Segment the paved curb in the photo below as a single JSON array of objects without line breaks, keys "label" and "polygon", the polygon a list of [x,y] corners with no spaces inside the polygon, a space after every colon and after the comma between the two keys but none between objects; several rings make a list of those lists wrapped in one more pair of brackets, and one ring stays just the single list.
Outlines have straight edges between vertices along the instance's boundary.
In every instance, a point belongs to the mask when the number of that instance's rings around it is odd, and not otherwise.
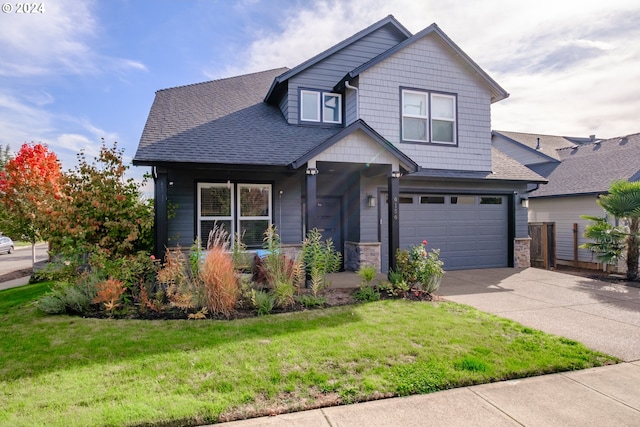
[{"label": "paved curb", "polygon": [[0,290],[3,290],[16,287],[22,286],[28,284],[30,279],[30,276],[26,276],[24,277],[15,279],[3,282],[0,283]]}]

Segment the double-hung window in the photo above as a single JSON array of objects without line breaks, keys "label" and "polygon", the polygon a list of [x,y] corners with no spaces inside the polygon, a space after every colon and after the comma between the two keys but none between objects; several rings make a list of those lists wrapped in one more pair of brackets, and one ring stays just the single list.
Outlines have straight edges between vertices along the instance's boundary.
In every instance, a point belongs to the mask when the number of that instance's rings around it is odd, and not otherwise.
[{"label": "double-hung window", "polygon": [[209,234],[216,223],[232,236],[239,232],[248,248],[258,248],[262,246],[263,234],[272,221],[272,185],[268,184],[230,183],[198,183],[197,190],[197,234],[204,246],[206,246]]},{"label": "double-hung window", "polygon": [[456,100],[454,96],[449,95],[432,93],[431,96],[431,141],[442,143],[455,143],[456,137],[455,113],[456,109],[455,102]]},{"label": "double-hung window", "polygon": [[342,96],[339,94],[317,91],[307,90],[300,90],[300,117],[301,121],[306,122],[337,124],[342,123]]},{"label": "double-hung window", "polygon": [[452,95],[425,91],[402,89],[402,140],[408,142],[414,142],[456,144],[456,97]]},{"label": "double-hung window", "polygon": [[239,213],[238,218],[238,228],[245,244],[249,247],[261,247],[263,242],[264,233],[271,222],[271,184],[238,184]]},{"label": "double-hung window", "polygon": [[404,90],[402,94],[403,115],[402,120],[403,140],[408,141],[423,142],[427,142],[428,114],[428,93],[414,91]]},{"label": "double-hung window", "polygon": [[234,233],[233,208],[234,204],[232,186],[222,183],[199,183],[197,193],[197,210],[198,214],[197,229],[197,234],[203,246],[206,247],[209,235],[216,224],[231,235]]}]

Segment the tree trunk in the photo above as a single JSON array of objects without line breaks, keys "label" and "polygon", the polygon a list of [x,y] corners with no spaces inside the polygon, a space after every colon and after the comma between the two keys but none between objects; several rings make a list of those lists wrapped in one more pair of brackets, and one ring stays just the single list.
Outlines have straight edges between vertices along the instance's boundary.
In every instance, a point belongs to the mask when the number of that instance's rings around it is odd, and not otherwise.
[{"label": "tree trunk", "polygon": [[36,243],[34,242],[32,242],[32,268],[35,268],[36,258]]},{"label": "tree trunk", "polygon": [[640,253],[640,236],[637,235],[640,231],[640,218],[635,217],[630,219],[629,224],[629,230],[630,234],[627,239],[627,255],[626,259],[627,265],[627,279],[633,281],[638,280],[638,268]]}]

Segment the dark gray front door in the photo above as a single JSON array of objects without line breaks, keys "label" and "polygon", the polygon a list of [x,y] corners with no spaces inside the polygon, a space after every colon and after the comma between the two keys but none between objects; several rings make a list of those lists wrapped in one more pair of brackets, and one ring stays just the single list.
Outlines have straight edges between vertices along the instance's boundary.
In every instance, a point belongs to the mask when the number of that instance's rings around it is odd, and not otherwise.
[{"label": "dark gray front door", "polygon": [[343,254],[342,222],[341,201],[340,197],[318,197],[317,202],[317,216],[316,221],[317,227],[321,232],[324,240],[331,238],[334,244],[334,248]]}]

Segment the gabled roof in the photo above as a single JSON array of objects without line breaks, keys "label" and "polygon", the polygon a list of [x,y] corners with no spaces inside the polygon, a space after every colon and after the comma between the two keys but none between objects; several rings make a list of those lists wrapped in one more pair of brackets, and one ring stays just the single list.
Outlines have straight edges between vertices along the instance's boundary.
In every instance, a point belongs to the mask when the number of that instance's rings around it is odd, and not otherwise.
[{"label": "gabled roof", "polygon": [[401,37],[406,38],[411,37],[411,33],[391,15],[388,16],[324,51],[297,66],[278,76],[274,79],[264,99],[268,103],[274,92],[276,92],[278,87],[294,76],[314,65],[320,62],[339,51],[383,27],[388,26],[397,32]]},{"label": "gabled roof", "polygon": [[492,148],[492,171],[483,172],[479,171],[442,170],[436,169],[424,169],[414,174],[409,175],[409,177],[427,177],[432,178],[454,180],[458,179],[463,180],[490,180],[520,182],[535,183],[545,183],[548,181],[543,177],[495,148]]},{"label": "gabled roof", "polygon": [[531,197],[544,197],[574,195],[599,194],[607,192],[612,182],[619,180],[640,181],[640,133],[575,146],[558,150],[561,162],[547,174],[549,182],[531,194]]},{"label": "gabled roof", "polygon": [[[558,150],[564,148],[571,147],[582,143],[593,142],[593,140],[586,138],[549,135],[543,134],[527,133],[493,130],[492,134],[499,136],[527,150],[534,152],[543,157],[547,158],[551,161],[560,161],[560,156]],[[538,144],[538,137],[539,139],[539,147]]]},{"label": "gabled roof", "polygon": [[403,164],[408,168],[408,172],[415,172],[419,170],[419,165],[388,141],[372,128],[366,124],[363,120],[359,119],[348,126],[338,133],[334,135],[299,158],[292,162],[291,166],[296,169],[305,164],[314,157],[354,132],[360,130],[367,134],[371,139],[377,143],[385,150],[397,158],[401,164]]},{"label": "gabled roof", "polygon": [[344,130],[340,127],[292,126],[287,123],[279,109],[263,102],[262,97],[275,76],[282,74],[286,68],[272,70],[208,82],[162,90],[157,92],[133,162],[137,165],[157,165],[167,163],[206,164],[232,164],[286,166],[332,136]]},{"label": "gabled roof", "polygon": [[435,34],[464,62],[473,70],[474,70],[490,89],[492,94],[491,103],[496,102],[506,98],[510,95],[481,68],[456,44],[434,23],[421,31],[399,43],[390,49],[351,71],[336,85],[335,90],[341,89],[345,82],[351,80],[367,70],[401,50],[415,42],[430,34]]}]

